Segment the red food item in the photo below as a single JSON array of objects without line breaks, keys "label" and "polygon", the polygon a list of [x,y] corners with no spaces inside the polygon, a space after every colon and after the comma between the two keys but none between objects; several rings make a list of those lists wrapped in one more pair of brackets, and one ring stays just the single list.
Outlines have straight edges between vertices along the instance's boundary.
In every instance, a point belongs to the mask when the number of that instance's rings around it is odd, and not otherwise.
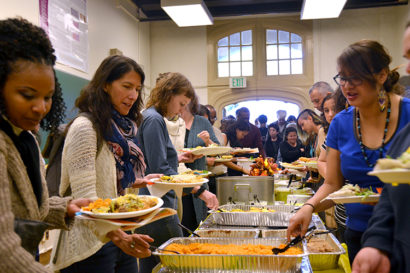
[{"label": "red food item", "polygon": [[277,165],[278,164],[274,163],[276,161],[272,158],[267,158],[265,159],[261,156],[255,159],[255,164],[252,164],[251,167],[250,175],[253,176],[268,176],[273,175],[273,174],[278,172]]}]

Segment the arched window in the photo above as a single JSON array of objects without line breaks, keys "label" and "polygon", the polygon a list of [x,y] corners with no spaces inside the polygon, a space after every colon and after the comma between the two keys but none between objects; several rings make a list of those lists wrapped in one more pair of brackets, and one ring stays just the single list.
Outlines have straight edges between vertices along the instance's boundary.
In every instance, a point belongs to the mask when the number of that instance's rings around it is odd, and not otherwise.
[{"label": "arched window", "polygon": [[246,76],[253,76],[253,53],[252,30],[247,30],[245,31],[237,32],[218,40],[217,61],[218,59],[218,77]]},{"label": "arched window", "polygon": [[303,74],[303,54],[302,39],[299,35],[285,31],[272,29],[266,29],[266,70],[268,76],[273,75],[282,75],[299,74]]}]

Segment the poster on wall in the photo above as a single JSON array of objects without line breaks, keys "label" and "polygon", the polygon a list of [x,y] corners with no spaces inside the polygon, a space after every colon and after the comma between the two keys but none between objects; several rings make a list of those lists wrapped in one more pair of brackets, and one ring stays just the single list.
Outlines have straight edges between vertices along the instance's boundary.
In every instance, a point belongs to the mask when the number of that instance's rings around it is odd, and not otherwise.
[{"label": "poster on wall", "polygon": [[57,59],[57,62],[74,68],[86,72],[88,71],[88,28],[87,17],[86,0],[39,0],[40,20],[40,25],[48,34],[53,45]]}]

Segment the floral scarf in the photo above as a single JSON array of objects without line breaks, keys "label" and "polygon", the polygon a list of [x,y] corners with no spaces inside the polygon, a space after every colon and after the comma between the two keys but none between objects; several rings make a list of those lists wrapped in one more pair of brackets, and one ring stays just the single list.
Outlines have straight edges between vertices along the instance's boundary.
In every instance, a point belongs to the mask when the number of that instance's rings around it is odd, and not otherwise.
[{"label": "floral scarf", "polygon": [[112,129],[112,136],[106,136],[105,139],[114,155],[116,163],[117,177],[117,191],[119,195],[124,195],[125,189],[131,186],[135,182],[136,178],[140,178],[144,176],[146,165],[144,161],[144,157],[142,152],[138,146],[137,135],[137,127],[136,123],[127,117],[121,115],[115,110],[113,110],[111,123]]}]

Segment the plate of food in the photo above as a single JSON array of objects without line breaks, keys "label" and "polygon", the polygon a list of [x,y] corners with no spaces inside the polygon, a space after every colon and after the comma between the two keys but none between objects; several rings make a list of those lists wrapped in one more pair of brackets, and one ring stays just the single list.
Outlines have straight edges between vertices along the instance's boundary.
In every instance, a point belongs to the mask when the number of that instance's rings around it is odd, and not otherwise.
[{"label": "plate of food", "polygon": [[291,163],[281,162],[280,163],[281,166],[285,168],[291,169],[302,170],[305,166],[296,161],[296,162]]},{"label": "plate of food", "polygon": [[376,164],[373,171],[372,171],[367,174],[376,176],[382,181],[386,183],[399,184],[403,183],[406,184],[410,184],[410,146],[400,157],[396,159],[388,158],[379,159]]},{"label": "plate of food", "polygon": [[223,146],[219,146],[215,144],[213,144],[207,147],[198,146],[194,148],[185,148],[181,150],[188,153],[188,151],[195,155],[206,155],[204,156],[213,155],[218,155],[228,153],[233,149],[231,147]]},{"label": "plate of food", "polygon": [[329,195],[325,200],[331,200],[335,203],[339,204],[348,203],[373,203],[379,201],[380,195],[372,191],[372,189],[361,188],[357,185],[347,184],[339,190]]},{"label": "plate of food", "polygon": [[154,196],[144,195],[127,194],[114,199],[98,199],[90,204],[86,207],[81,207],[81,213],[83,213],[96,218],[109,219],[124,219],[131,218],[147,214],[159,208],[163,205],[163,200],[160,198]]},{"label": "plate of food", "polygon": [[190,187],[203,184],[209,181],[205,178],[199,175],[189,174],[177,174],[179,175],[163,176],[160,178],[155,178],[150,180],[155,184],[165,185],[178,186],[185,186]]},{"label": "plate of food", "polygon": [[205,170],[194,170],[188,169],[181,174],[189,174],[205,177],[207,177],[212,174],[212,172]]},{"label": "plate of food", "polygon": [[215,162],[219,163],[224,162],[228,162],[232,161],[233,157],[232,155],[223,155],[215,158]]},{"label": "plate of food", "polygon": [[317,158],[311,158],[301,157],[296,161],[300,164],[309,168],[317,169],[318,167],[318,165]]},{"label": "plate of food", "polygon": [[230,152],[233,154],[244,154],[255,153],[259,153],[259,149],[257,148],[235,148]]}]

